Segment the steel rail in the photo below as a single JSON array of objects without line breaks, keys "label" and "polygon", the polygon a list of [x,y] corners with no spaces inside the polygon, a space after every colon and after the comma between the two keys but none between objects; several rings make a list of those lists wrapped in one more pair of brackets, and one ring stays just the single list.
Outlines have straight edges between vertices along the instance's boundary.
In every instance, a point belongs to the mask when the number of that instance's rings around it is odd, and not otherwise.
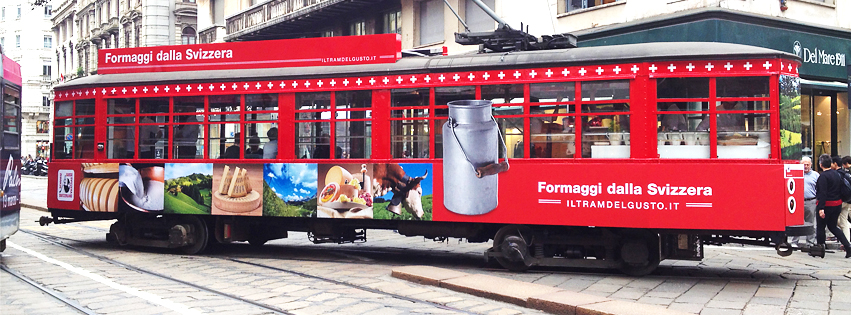
[{"label": "steel rail", "polygon": [[74,300],[48,287],[43,285],[28,277],[9,267],[4,264],[0,264],[0,269],[43,292],[71,307],[83,314],[92,315],[97,315],[98,313],[90,309],[83,306]]}]

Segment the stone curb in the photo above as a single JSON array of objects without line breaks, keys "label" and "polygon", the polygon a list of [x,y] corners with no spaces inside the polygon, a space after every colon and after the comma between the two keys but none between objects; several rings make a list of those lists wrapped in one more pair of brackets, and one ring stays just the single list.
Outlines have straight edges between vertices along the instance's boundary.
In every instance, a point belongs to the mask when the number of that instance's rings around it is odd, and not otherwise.
[{"label": "stone curb", "polygon": [[604,297],[568,291],[553,287],[543,285],[479,274],[471,274],[429,266],[404,266],[391,269],[391,276],[408,281],[440,287],[477,296],[510,303],[555,314],[585,315],[670,315],[693,314],[679,311],[670,310],[660,306],[608,299]]}]

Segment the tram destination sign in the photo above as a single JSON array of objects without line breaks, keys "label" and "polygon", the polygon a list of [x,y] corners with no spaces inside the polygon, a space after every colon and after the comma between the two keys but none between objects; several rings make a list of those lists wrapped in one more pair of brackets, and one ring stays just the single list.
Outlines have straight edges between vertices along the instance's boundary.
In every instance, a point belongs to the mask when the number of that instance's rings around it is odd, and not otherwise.
[{"label": "tram destination sign", "polygon": [[265,68],[348,65],[359,64],[393,63],[401,58],[401,39],[399,34],[380,34],[376,35],[329,37],[243,42],[235,42],[204,44],[146,47],[115,49],[103,49],[98,51],[98,73],[103,74],[181,71],[250,69]]}]

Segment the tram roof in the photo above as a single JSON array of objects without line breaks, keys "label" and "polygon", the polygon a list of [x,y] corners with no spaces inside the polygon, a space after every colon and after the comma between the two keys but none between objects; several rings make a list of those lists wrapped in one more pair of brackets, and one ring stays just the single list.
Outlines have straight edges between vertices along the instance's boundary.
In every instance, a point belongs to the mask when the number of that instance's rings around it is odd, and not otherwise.
[{"label": "tram roof", "polygon": [[576,65],[650,61],[661,60],[771,58],[800,59],[796,55],[772,49],[738,44],[707,42],[657,42],[647,43],[549,50],[481,54],[477,53],[428,57],[405,57],[392,64],[375,64],[254,69],[160,72],[97,75],[87,76],[57,85],[55,89],[65,89],[90,85],[106,86],[116,84],[123,84],[157,82],[165,84],[173,82],[199,82],[238,78],[242,80],[260,80],[283,77],[297,77],[301,78],[339,76],[351,76],[361,74],[401,74],[408,73],[441,72],[450,69],[454,71],[486,67],[494,69],[503,68],[512,68],[550,64],[565,64]]}]

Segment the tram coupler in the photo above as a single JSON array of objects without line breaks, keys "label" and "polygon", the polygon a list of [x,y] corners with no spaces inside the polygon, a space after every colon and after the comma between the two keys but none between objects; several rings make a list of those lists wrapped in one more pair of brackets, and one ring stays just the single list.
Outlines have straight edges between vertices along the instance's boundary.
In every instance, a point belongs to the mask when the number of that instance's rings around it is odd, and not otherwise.
[{"label": "tram coupler", "polygon": [[794,248],[788,243],[784,241],[783,242],[777,243],[775,247],[777,254],[783,257],[785,257],[789,256],[794,252]]},{"label": "tram coupler", "polygon": [[54,222],[53,218],[46,216],[41,216],[37,222],[38,222],[40,226],[46,226]]}]

